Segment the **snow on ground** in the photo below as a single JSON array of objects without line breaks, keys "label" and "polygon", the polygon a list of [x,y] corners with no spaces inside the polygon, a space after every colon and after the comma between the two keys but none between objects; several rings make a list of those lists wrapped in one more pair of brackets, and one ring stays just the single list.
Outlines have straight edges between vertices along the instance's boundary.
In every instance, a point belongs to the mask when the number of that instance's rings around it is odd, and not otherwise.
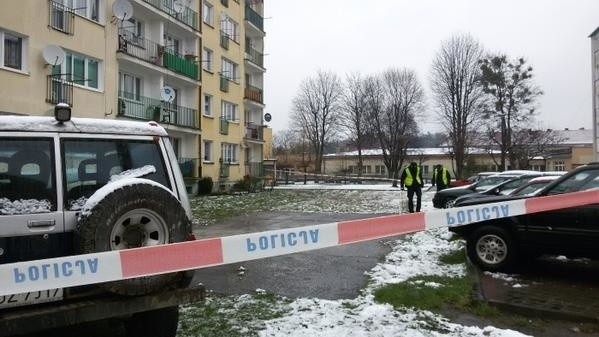
[{"label": "snow on ground", "polygon": [[[465,265],[446,265],[439,262],[439,257],[460,248],[460,241],[447,240],[449,234],[445,228],[412,234],[403,239],[392,242],[392,252],[371,270],[366,272],[372,280],[356,299],[328,300],[313,298],[300,298],[290,302],[281,301],[277,305],[287,312],[285,316],[260,323],[253,322],[249,325],[265,327],[258,332],[259,336],[321,336],[325,337],[352,336],[358,337],[375,336],[485,336],[498,337],[525,336],[517,331],[499,329],[491,326],[483,328],[459,325],[451,322],[442,316],[434,313],[407,308],[396,310],[390,305],[377,303],[374,299],[374,290],[384,285],[402,282],[412,277],[423,275],[460,276],[465,273]],[[372,185],[338,185],[296,184],[276,187],[278,189],[361,189],[390,191],[400,191],[388,184]],[[422,211],[431,210],[434,191],[423,193]],[[387,203],[389,213],[396,213],[401,193],[397,193],[396,202]],[[244,295],[234,299],[239,306],[245,301],[252,301],[252,296]],[[418,286],[438,287],[443,285],[433,283]],[[362,213],[360,209],[354,209],[355,213]],[[385,210],[378,209],[382,214]]]}]

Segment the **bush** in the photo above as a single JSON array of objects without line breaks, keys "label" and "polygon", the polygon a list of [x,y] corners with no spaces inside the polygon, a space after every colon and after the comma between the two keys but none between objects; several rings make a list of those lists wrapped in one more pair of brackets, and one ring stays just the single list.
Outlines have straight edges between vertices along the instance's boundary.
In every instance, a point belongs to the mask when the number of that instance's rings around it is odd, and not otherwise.
[{"label": "bush", "polygon": [[255,192],[261,189],[262,187],[262,179],[256,177],[252,177],[248,175],[245,175],[243,179],[237,181],[233,186],[233,190],[236,191],[240,191]]},{"label": "bush", "polygon": [[198,182],[198,195],[206,195],[211,193],[213,188],[213,182],[211,177],[203,177],[205,178],[201,178]]}]

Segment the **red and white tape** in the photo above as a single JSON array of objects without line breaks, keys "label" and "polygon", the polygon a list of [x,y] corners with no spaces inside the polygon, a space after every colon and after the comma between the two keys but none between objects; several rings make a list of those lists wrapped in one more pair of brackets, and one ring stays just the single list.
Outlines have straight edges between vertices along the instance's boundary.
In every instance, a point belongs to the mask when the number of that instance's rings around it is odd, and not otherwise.
[{"label": "red and white tape", "polygon": [[354,243],[421,231],[432,228],[458,226],[481,221],[599,203],[599,190],[594,190],[544,197],[430,211],[425,213],[418,213],[395,215],[268,231],[200,240],[174,244],[22,262],[0,265],[0,296],[5,295],[120,280],[240,262]]}]

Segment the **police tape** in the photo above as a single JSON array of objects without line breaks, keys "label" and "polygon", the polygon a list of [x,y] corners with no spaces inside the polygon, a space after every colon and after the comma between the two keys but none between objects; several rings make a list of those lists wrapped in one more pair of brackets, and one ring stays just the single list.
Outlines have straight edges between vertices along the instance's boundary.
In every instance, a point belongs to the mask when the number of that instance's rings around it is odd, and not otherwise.
[{"label": "police tape", "polygon": [[447,209],[433,210],[428,212],[394,215],[275,230],[199,240],[173,244],[62,257],[0,265],[0,296],[59,288],[121,280],[241,262],[331,247],[421,231],[434,228],[458,226],[482,221],[599,203],[599,190],[581,192]]}]

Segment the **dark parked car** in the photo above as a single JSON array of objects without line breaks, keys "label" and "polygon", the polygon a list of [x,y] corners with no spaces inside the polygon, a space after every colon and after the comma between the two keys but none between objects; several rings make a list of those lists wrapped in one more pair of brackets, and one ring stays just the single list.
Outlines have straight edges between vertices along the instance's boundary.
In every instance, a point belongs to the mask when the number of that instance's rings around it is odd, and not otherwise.
[{"label": "dark parked car", "polygon": [[[485,177],[474,183],[466,186],[462,186],[444,189],[436,193],[433,198],[433,206],[436,208],[452,208],[456,198],[467,194],[484,192],[504,182],[526,174],[530,174],[535,171],[518,171],[516,172],[506,172]],[[540,171],[537,175],[541,175]]]},{"label": "dark parked car", "polygon": [[[556,178],[557,178],[564,173],[542,172],[544,173],[532,174],[527,174],[507,180],[483,192],[466,194],[455,199],[454,206],[471,199],[484,198],[491,196],[508,195],[514,195],[516,190],[523,186],[528,184],[531,181],[540,178],[548,177],[548,179],[537,181],[537,185],[544,181],[546,182],[545,185]],[[527,189],[524,194],[531,193]]]},{"label": "dark parked car", "polygon": [[[458,234],[466,239],[468,256],[472,262],[485,270],[496,271],[509,269],[515,265],[527,256],[535,257],[544,254],[558,254],[570,257],[578,257],[599,258],[599,221],[599,203],[590,205],[484,221],[456,227],[450,227],[449,230]],[[536,196],[547,196],[599,188],[599,163],[592,163],[578,168],[566,174],[544,187]],[[486,203],[531,198],[530,194],[518,196],[500,196],[468,200],[456,205],[461,206],[476,205]]]}]

